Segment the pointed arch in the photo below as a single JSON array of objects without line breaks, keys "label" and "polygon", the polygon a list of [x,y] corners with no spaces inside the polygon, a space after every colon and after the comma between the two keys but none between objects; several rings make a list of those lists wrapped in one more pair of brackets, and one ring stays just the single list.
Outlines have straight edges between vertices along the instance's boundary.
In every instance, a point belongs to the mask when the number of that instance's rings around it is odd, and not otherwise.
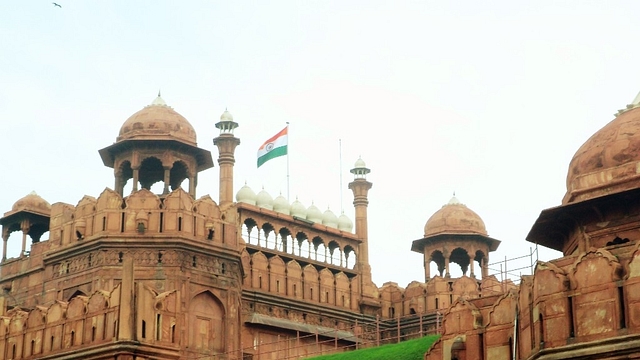
[{"label": "pointed arch", "polygon": [[[438,276],[442,276],[444,275],[445,265],[445,260],[443,252],[440,250],[435,250],[430,254],[429,259],[429,264],[426,265],[430,267],[430,270],[436,270],[437,272],[436,273],[440,275]],[[436,268],[435,269],[431,269],[432,264],[430,263],[435,263]],[[432,275],[435,271],[429,271]]]},{"label": "pointed arch", "polygon": [[450,262],[455,263],[459,265],[462,273],[462,275],[466,275],[470,264],[471,258],[466,249],[461,247],[457,247],[451,251],[450,258]]},{"label": "pointed arch", "polygon": [[188,340],[190,348],[194,349],[204,354],[213,354],[224,353],[225,349],[224,345],[225,335],[225,311],[222,302],[211,292],[207,290],[196,295],[189,301],[188,326]]},{"label": "pointed arch", "polygon": [[[169,183],[171,191],[175,191],[179,188],[184,188],[181,185],[185,179],[189,179],[191,175],[195,172],[189,169],[188,165],[182,160],[178,160],[173,163],[171,168],[170,173]],[[186,188],[189,189],[189,187]]]},{"label": "pointed arch", "polygon": [[302,269],[298,262],[294,260],[292,260],[287,263],[287,293],[288,295],[298,299],[302,299],[303,295],[302,278]]},{"label": "pointed arch", "polygon": [[[155,156],[148,156],[143,159],[140,165],[139,172],[139,181],[141,189],[146,189],[151,191],[153,185],[164,180],[164,168],[161,159]],[[155,191],[158,193],[162,193],[162,191]]]},{"label": "pointed arch", "polygon": [[357,264],[357,255],[355,249],[350,245],[346,245],[344,249],[344,267],[350,269],[354,269],[356,264]]},{"label": "pointed arch", "polygon": [[335,305],[335,279],[332,273],[329,269],[325,268],[319,272],[320,284],[320,291],[319,298],[320,302]]},{"label": "pointed arch", "polygon": [[346,308],[350,308],[351,304],[351,300],[350,285],[348,277],[342,272],[340,272],[335,275],[336,300],[336,305]]},{"label": "pointed arch", "polygon": [[244,220],[242,227],[242,236],[247,244],[258,245],[257,239],[257,224],[255,220],[251,218],[248,218]]},{"label": "pointed arch", "polygon": [[276,244],[275,243],[275,236],[276,238],[275,230],[274,226],[270,223],[266,223],[262,224],[261,229],[263,235],[262,239],[265,241],[260,245],[262,246],[269,249],[275,249]]},{"label": "pointed arch", "polygon": [[268,290],[268,261],[265,255],[261,252],[257,252],[252,255],[251,264],[252,287],[257,289],[264,290]]},{"label": "pointed arch", "polygon": [[303,244],[307,244],[307,251],[308,249],[308,240],[307,242],[308,236],[303,232],[298,232],[297,234],[296,232],[297,251],[294,251],[294,255],[297,255],[301,257],[305,257],[306,253],[304,255],[303,252]]},{"label": "pointed arch", "polygon": [[318,301],[319,297],[319,289],[318,272],[314,266],[310,265],[306,265],[303,269],[304,293],[304,299],[312,301]]},{"label": "pointed arch", "polygon": [[332,264],[333,265],[342,266],[341,262],[342,260],[342,253],[340,247],[340,246],[335,240],[331,240],[327,246],[329,250],[329,255],[330,255],[328,263]]},{"label": "pointed arch", "polygon": [[285,277],[286,269],[284,261],[278,256],[274,256],[269,259],[269,291],[279,294],[284,294],[286,291],[285,287],[286,285]]}]

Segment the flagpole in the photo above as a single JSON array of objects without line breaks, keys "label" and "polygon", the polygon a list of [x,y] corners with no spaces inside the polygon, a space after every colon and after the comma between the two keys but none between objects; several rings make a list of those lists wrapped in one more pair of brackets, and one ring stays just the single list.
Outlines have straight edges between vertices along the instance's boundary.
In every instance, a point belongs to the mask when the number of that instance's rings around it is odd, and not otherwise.
[{"label": "flagpole", "polygon": [[[290,154],[289,148],[289,144],[287,144],[287,201],[291,202],[290,193],[290,182],[289,163],[289,152]],[[289,122],[286,122],[287,132],[288,135],[289,127]]]},{"label": "flagpole", "polygon": [[342,165],[341,146],[341,139],[339,139],[339,164],[340,170],[339,168],[340,182],[340,200],[341,214],[344,213],[343,200],[343,188],[342,169]]}]

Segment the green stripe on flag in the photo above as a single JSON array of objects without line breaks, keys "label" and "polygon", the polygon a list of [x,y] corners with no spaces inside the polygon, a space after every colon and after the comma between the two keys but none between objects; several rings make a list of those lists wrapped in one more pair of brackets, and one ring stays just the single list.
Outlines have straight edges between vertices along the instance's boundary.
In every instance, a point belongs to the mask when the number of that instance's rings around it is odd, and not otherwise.
[{"label": "green stripe on flag", "polygon": [[275,148],[270,151],[257,159],[257,166],[258,168],[267,161],[277,157],[287,155],[287,145],[276,148]]}]

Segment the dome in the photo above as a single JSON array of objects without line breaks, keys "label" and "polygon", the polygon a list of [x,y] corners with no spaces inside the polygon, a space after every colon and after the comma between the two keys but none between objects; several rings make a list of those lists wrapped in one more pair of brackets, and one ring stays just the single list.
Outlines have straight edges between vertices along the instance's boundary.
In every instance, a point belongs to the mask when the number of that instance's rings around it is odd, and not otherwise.
[{"label": "dome", "polygon": [[286,198],[281,195],[280,195],[273,200],[273,209],[274,211],[288,215],[290,215],[290,206]]},{"label": "dome", "polygon": [[362,159],[360,156],[356,162],[355,161],[354,168],[349,171],[353,174],[354,174],[356,179],[365,179],[367,174],[370,173],[371,170],[367,168],[365,163]]},{"label": "dome", "polygon": [[424,237],[442,234],[476,234],[488,236],[484,222],[475,212],[468,208],[463,204],[454,196],[449,202],[431,216],[426,223],[424,229]]},{"label": "dome", "polygon": [[570,163],[566,181],[567,191],[562,204],[572,203],[590,199],[609,194],[640,187],[640,125],[640,107],[636,104],[632,104],[625,110],[620,111],[617,117],[593,135],[577,150]]},{"label": "dome", "polygon": [[256,205],[256,195],[250,187],[245,183],[245,185],[237,192],[236,197],[236,201],[246,203],[252,205]]},{"label": "dome", "polygon": [[166,104],[159,94],[158,97],[149,105],[132,115],[125,121],[120,130],[116,143],[124,140],[175,140],[195,146],[197,142],[195,130],[189,122],[172,108]]},{"label": "dome", "polygon": [[348,232],[352,232],[353,226],[353,224],[349,217],[343,213],[342,213],[338,219],[338,229],[344,231]]},{"label": "dome", "polygon": [[307,215],[306,219],[314,222],[315,223],[322,223],[323,215],[321,211],[312,202],[312,206],[311,204],[307,209]]},{"label": "dome", "polygon": [[226,109],[225,110],[221,116],[220,117],[220,121],[223,122],[227,122],[225,121],[232,122],[233,122],[233,117],[231,113]]},{"label": "dome", "polygon": [[338,219],[336,215],[328,208],[327,209],[323,214],[322,220],[322,224],[323,224],[330,227],[337,228],[338,226]]},{"label": "dome", "polygon": [[366,164],[360,156],[356,162],[355,161],[354,168],[366,168]]},{"label": "dome", "polygon": [[290,209],[290,214],[297,217],[302,218],[306,218],[307,212],[307,210],[305,206],[296,198],[296,200],[291,204]]},{"label": "dome", "polygon": [[51,210],[51,205],[45,200],[34,192],[31,193],[15,202],[12,207],[12,213],[24,211],[50,216]]},{"label": "dome", "polygon": [[269,193],[264,190],[264,188],[257,194],[256,199],[256,205],[262,208],[265,208],[269,210],[273,210],[273,199]]}]

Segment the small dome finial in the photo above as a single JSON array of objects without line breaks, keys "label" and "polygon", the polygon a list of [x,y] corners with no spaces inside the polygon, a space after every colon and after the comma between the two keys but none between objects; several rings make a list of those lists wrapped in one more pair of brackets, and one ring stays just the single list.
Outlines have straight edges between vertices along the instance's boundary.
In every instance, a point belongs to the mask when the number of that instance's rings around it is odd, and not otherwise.
[{"label": "small dome finial", "polygon": [[166,102],[162,99],[161,94],[159,89],[158,95],[151,104],[151,105],[160,106],[167,106]]}]

